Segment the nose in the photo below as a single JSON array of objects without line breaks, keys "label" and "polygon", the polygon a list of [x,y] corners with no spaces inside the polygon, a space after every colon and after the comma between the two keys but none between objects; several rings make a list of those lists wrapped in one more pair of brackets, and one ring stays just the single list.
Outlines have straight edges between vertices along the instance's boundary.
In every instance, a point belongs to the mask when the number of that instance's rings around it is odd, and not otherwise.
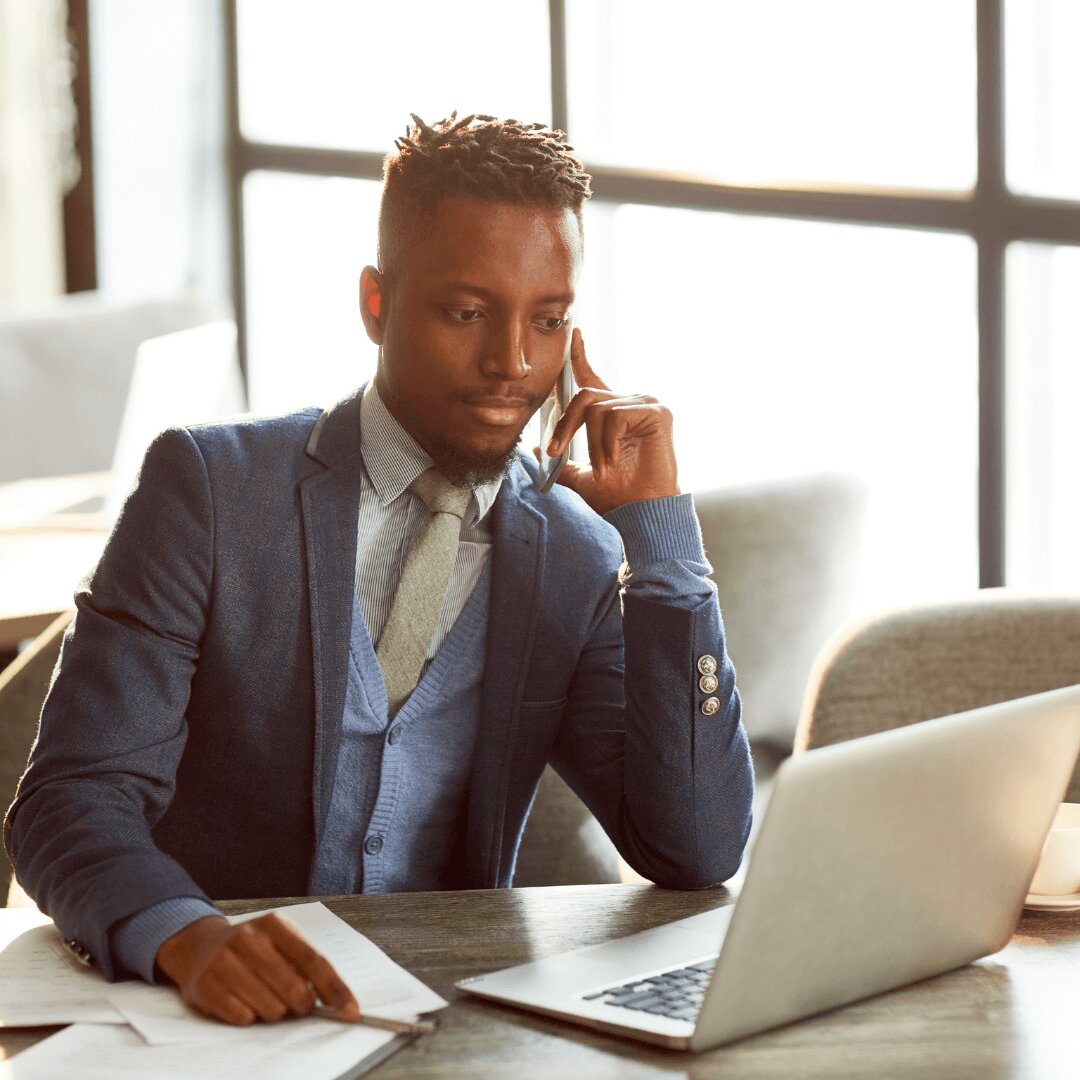
[{"label": "nose", "polygon": [[505,381],[517,381],[525,378],[531,370],[526,354],[526,329],[518,320],[508,319],[494,323],[482,361],[482,373],[488,377]]}]

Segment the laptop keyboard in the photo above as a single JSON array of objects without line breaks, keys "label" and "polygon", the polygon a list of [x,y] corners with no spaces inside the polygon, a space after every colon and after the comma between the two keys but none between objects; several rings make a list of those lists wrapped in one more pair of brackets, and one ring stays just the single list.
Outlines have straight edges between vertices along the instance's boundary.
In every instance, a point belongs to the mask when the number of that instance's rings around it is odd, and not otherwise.
[{"label": "laptop keyboard", "polygon": [[699,1013],[705,992],[711,979],[716,957],[699,963],[640,979],[635,979],[620,985],[584,996],[584,1000],[597,1000],[601,1003],[663,1016],[678,1020],[694,1021]]}]

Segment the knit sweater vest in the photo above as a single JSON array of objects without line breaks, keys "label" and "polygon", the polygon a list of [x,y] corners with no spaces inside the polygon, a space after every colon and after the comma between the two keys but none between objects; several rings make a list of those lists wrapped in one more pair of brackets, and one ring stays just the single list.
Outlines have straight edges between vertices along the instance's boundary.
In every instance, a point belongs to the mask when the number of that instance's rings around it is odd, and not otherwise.
[{"label": "knit sweater vest", "polygon": [[478,721],[486,639],[490,570],[489,560],[455,624],[393,721],[389,723],[385,685],[359,602],[354,593],[348,678],[342,720],[342,734],[329,810],[310,877],[311,895],[430,890],[441,888],[453,837],[465,810]]}]

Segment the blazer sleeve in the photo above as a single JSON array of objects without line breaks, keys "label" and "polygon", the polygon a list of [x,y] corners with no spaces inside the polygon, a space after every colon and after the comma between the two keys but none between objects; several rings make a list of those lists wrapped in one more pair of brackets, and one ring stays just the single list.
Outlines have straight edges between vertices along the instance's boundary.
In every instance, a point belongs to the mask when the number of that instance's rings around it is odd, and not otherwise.
[{"label": "blazer sleeve", "polygon": [[[639,873],[665,888],[694,889],[718,885],[737,871],[751,826],[753,775],[733,666],[727,654],[721,615],[713,583],[703,578],[703,587],[686,596],[667,596],[652,583],[638,595],[613,580],[597,611],[573,678],[551,762],[603,825],[627,862]],[[624,522],[608,515],[624,536],[631,574],[647,560],[651,579],[663,578],[663,563],[671,568],[670,580],[693,579],[693,570],[709,572],[691,502],[689,507],[636,505]],[[700,680],[714,662],[717,687],[709,693],[702,690]],[[630,514],[643,518],[631,530]]]},{"label": "blazer sleeve", "polygon": [[5,841],[20,882],[65,935],[84,945],[108,979],[117,975],[108,936],[111,926],[161,900],[179,896],[208,898],[181,866],[154,846],[151,831],[172,800],[177,768],[187,737],[185,713],[209,608],[214,560],[214,511],[207,469],[200,450],[187,430],[163,432],[148,450],[136,488],[127,501],[98,566],[75,595],[77,614],[67,633],[28,768],[5,823]]}]

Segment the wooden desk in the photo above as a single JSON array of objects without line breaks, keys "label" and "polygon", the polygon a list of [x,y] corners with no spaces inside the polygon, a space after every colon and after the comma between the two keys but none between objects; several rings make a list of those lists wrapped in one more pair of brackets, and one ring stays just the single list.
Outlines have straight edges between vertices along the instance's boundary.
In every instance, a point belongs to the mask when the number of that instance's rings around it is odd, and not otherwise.
[{"label": "wooden desk", "polygon": [[[439,1031],[408,1046],[374,1073],[380,1080],[489,1077],[534,1078],[672,1078],[895,1077],[1059,1080],[1080,1077],[1080,913],[1026,914],[1007,949],[975,965],[766,1034],[695,1056],[659,1050],[468,997],[452,987],[457,979],[637,931],[731,902],[726,890],[698,893],[666,892],[647,885],[606,885],[491,891],[377,895],[326,899],[328,906],[382,947],[388,954],[453,1003],[439,1015]],[[0,1032],[0,1049],[12,1055],[54,1029]],[[231,913],[296,901],[225,902],[223,909]]]}]

